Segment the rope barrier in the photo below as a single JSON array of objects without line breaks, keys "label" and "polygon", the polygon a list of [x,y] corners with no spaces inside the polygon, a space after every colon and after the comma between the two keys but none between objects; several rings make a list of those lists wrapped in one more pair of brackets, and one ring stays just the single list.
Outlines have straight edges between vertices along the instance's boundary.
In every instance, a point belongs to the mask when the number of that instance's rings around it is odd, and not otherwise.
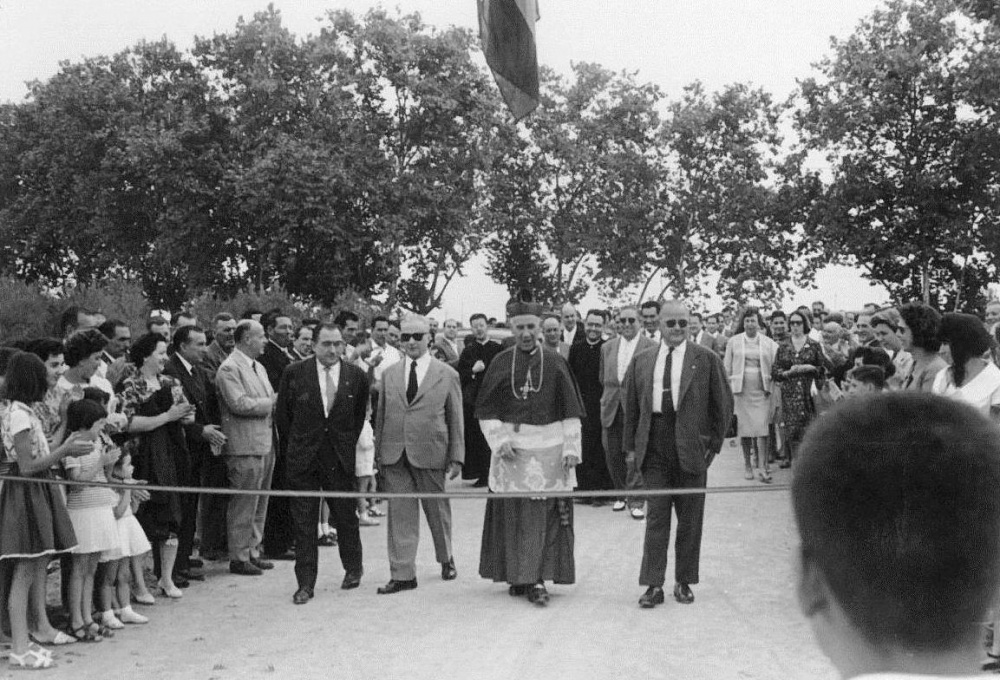
[{"label": "rope barrier", "polygon": [[366,499],[389,499],[396,498],[417,499],[434,498],[475,500],[480,499],[525,498],[597,498],[616,499],[624,495],[630,498],[642,498],[686,495],[785,492],[791,488],[788,484],[766,484],[694,488],[641,489],[632,490],[498,492],[470,491],[454,491],[439,493],[410,493],[325,491],[313,490],[248,490],[213,487],[161,486],[115,482],[78,481],[62,479],[10,476],[0,475],[0,482],[36,483],[65,486],[101,487],[114,489],[143,490],[154,492],[185,493],[242,496]]}]

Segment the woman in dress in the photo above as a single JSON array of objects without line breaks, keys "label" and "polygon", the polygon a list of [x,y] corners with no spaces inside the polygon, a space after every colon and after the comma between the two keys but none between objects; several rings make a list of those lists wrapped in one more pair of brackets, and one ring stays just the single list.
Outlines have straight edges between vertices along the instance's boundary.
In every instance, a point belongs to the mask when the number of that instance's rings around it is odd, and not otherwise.
[{"label": "woman in dress", "polygon": [[931,392],[938,373],[948,366],[938,353],[941,343],[938,337],[942,316],[930,306],[916,302],[905,304],[898,308],[900,319],[897,330],[903,350],[909,352],[913,358],[912,368],[908,375],[903,377],[902,390]]},{"label": "woman in dress", "polygon": [[797,310],[788,315],[789,337],[779,345],[775,359],[772,378],[776,382],[781,383],[782,409],[788,446],[788,456],[779,463],[780,468],[789,468],[796,449],[802,440],[805,430],[815,414],[815,407],[812,397],[812,386],[821,387],[830,365],[819,344],[805,335],[809,331],[807,316]]},{"label": "woman in dress", "polygon": [[[123,381],[121,396],[123,413],[129,418],[127,431],[136,436],[131,443],[136,476],[152,485],[175,486],[186,481],[190,468],[190,462],[182,425],[193,421],[194,407],[185,399],[181,385],[170,376],[161,375],[167,358],[167,342],[161,335],[150,333],[139,338],[130,350],[130,358],[138,371]],[[183,594],[173,581],[173,570],[176,559],[181,518],[181,502],[179,494],[172,492],[151,492],[150,498],[140,509],[136,516],[149,539],[158,551],[160,559],[159,589],[166,597],[179,598]]]},{"label": "woman in dress", "polygon": [[778,344],[760,332],[764,325],[762,317],[756,308],[749,307],[741,315],[735,334],[726,345],[724,364],[735,400],[735,410],[737,421],[737,431],[743,450],[745,465],[745,479],[753,480],[752,458],[757,457],[760,481],[768,484],[771,480],[768,458],[768,438],[772,412],[771,398],[772,369],[778,348]]}]

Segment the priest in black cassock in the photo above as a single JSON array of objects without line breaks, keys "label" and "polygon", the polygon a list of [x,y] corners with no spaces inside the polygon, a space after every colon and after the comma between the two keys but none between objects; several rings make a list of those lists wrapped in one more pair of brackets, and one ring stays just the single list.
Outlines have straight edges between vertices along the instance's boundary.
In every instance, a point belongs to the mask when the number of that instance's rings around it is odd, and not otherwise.
[{"label": "priest in black cassock", "polygon": [[[601,410],[601,399],[603,392],[600,369],[603,340],[602,335],[606,320],[603,311],[591,309],[587,314],[584,326],[585,337],[583,341],[572,344],[569,355],[569,365],[577,384],[586,410],[582,422],[582,442],[583,460],[577,469],[578,489],[582,491],[610,490],[614,487],[607,466],[602,437]],[[583,498],[577,502],[599,506],[605,505],[609,499],[595,499]]]},{"label": "priest in black cassock", "polygon": [[573,507],[568,499],[544,498],[546,491],[571,491],[576,485],[575,469],[581,459],[580,418],[584,415],[582,402],[566,361],[559,353],[539,345],[540,306],[529,302],[516,302],[507,310],[517,344],[499,354],[490,365],[479,393],[476,412],[482,431],[493,452],[488,484],[492,492],[537,492],[537,498],[487,499],[479,570],[482,577],[498,582],[508,582],[511,596],[525,595],[535,605],[545,606],[550,599],[544,581],[567,585],[575,582]]},{"label": "priest in black cassock", "polygon": [[459,373],[463,397],[465,460],[462,471],[462,478],[468,480],[476,480],[474,487],[486,487],[490,466],[491,451],[475,417],[475,408],[480,388],[487,370],[493,360],[502,350],[501,345],[489,338],[487,318],[484,314],[479,313],[471,315],[470,322],[472,335],[462,351],[456,368]]}]

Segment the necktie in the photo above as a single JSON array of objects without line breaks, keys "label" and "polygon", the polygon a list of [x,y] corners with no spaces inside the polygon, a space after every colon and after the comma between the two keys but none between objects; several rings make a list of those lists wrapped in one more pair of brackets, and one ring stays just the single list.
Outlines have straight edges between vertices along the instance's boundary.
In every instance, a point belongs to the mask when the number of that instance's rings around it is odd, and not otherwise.
[{"label": "necktie", "polygon": [[418,389],[416,369],[416,361],[411,361],[407,388],[406,393],[407,402],[411,404],[417,393]]},{"label": "necktie", "polygon": [[324,366],[327,400],[327,414],[329,414],[333,406],[337,390],[337,386],[333,379],[332,366]]},{"label": "necktie", "polygon": [[661,409],[663,413],[674,412],[674,404],[671,387],[672,383],[672,355],[674,348],[669,346],[666,358],[663,382],[663,397]]}]

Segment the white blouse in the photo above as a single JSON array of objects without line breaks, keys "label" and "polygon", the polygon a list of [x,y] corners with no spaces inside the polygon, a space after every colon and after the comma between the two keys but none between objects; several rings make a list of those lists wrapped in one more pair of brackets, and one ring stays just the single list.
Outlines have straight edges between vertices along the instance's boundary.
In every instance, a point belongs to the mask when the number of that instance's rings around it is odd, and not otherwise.
[{"label": "white blouse", "polygon": [[991,408],[1000,408],[1000,369],[990,361],[976,377],[961,387],[957,387],[954,382],[951,370],[945,369],[938,372],[932,389],[933,393],[949,397],[966,403],[977,409],[986,417],[990,417]]}]

